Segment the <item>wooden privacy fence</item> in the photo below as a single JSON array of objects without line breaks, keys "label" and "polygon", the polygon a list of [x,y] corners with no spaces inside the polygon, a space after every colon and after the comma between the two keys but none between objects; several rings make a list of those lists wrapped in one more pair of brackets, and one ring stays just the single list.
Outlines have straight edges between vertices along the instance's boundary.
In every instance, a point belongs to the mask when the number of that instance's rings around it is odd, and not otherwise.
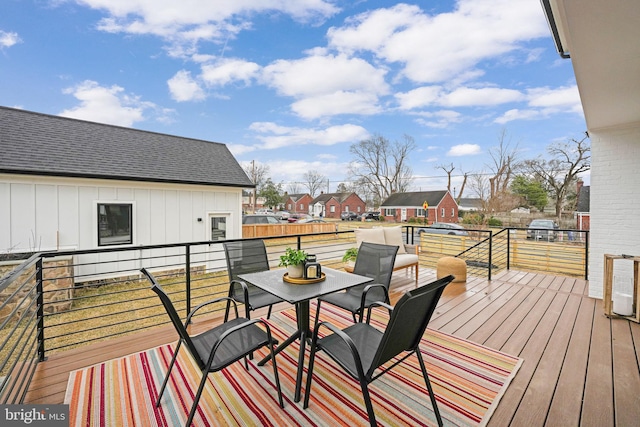
[{"label": "wooden privacy fence", "polygon": [[242,238],[256,238],[276,236],[282,236],[302,234],[307,234],[338,231],[338,227],[336,223],[330,222],[324,223],[292,223],[270,224],[251,224],[242,226]]},{"label": "wooden privacy fence", "polygon": [[[492,259],[491,264],[498,269],[507,268],[508,258],[508,268],[529,271],[540,271],[552,274],[558,274],[579,277],[584,277],[587,259],[587,252],[584,243],[570,241],[566,238],[558,242],[549,242],[524,239],[527,234],[523,231],[493,236]],[[436,268],[437,260],[444,256],[457,256],[483,239],[477,238],[472,233],[468,236],[430,234],[424,233],[419,241],[420,249],[420,266],[430,268]],[[464,259],[483,263],[488,263],[489,246],[487,240],[485,243],[465,254]]]}]

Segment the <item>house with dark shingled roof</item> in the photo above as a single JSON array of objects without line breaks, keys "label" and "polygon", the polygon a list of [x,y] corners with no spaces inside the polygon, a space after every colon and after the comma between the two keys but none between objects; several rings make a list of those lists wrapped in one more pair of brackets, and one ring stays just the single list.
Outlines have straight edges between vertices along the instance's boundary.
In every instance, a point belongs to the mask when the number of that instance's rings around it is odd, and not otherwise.
[{"label": "house with dark shingled roof", "polygon": [[4,107],[0,107],[0,253],[16,253],[63,249],[88,249],[238,238],[242,236],[241,213],[242,189],[254,186],[225,144],[60,117]]},{"label": "house with dark shingled roof", "polygon": [[445,190],[439,191],[411,192],[395,193],[389,196],[380,206],[382,216],[388,221],[404,222],[409,220],[409,218],[418,218],[422,221],[425,217],[425,203],[428,223],[431,224],[435,222],[458,223],[458,205],[449,191]]},{"label": "house with dark shingled roof", "polygon": [[363,214],[365,211],[366,204],[355,192],[335,193],[322,193],[311,201],[311,214],[315,216],[323,216],[326,218],[341,219],[341,212],[354,212],[359,215]]}]

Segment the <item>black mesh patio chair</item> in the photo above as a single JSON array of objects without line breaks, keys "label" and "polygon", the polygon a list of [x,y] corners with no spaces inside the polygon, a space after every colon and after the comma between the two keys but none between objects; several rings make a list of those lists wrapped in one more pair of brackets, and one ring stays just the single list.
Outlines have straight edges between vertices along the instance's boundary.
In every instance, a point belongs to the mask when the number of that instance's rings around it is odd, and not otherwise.
[{"label": "black mesh patio chair", "polygon": [[321,303],[326,302],[352,312],[354,322],[361,321],[365,309],[370,306],[372,302],[380,301],[388,303],[389,299],[388,293],[396,255],[398,250],[397,246],[384,245],[366,242],[362,242],[359,248],[353,272],[355,274],[369,277],[374,280],[367,284],[351,288],[343,292],[337,292],[318,298],[316,314],[316,320],[320,312]]},{"label": "black mesh patio chair", "polygon": [[[152,284],[151,288],[159,297],[164,307],[179,335],[179,340],[160,390],[156,403],[156,407],[160,407],[160,402],[181,346],[184,343],[189,352],[197,363],[202,372],[202,377],[185,426],[191,425],[209,373],[221,370],[244,357],[246,367],[248,370],[247,356],[254,351],[265,346],[269,347],[273,364],[274,375],[280,407],[284,407],[274,352],[275,341],[272,337],[268,323],[260,319],[252,320],[238,317],[237,303],[228,297],[222,297],[200,304],[191,311],[183,324],[169,297],[157,282],[151,273],[144,268],[140,271],[147,277]],[[230,299],[234,306],[236,318],[225,322],[211,329],[196,335],[190,335],[186,328],[195,313],[202,307]],[[256,323],[262,324],[266,330],[261,329]]]},{"label": "black mesh patio chair", "polygon": [[[308,407],[313,375],[314,362],[317,351],[323,351],[354,378],[359,380],[371,426],[376,426],[375,416],[367,385],[415,353],[418,359],[438,424],[442,426],[442,420],[421,353],[419,344],[444,289],[455,277],[450,275],[422,287],[406,292],[393,308],[386,303],[373,303],[368,309],[366,322],[358,322],[342,330],[327,321],[316,322],[313,335],[307,378],[304,408]],[[372,307],[380,306],[391,311],[390,319],[384,333],[369,324]],[[376,374],[376,370],[397,356],[408,352],[390,366],[382,368],[381,372]],[[319,339],[318,332],[323,326],[334,333]]]},{"label": "black mesh patio chair", "polygon": [[[245,317],[250,319],[250,311],[269,306],[267,316],[268,320],[271,314],[272,305],[283,301],[283,300],[249,283],[243,281],[238,278],[239,275],[244,274],[265,271],[270,269],[266,249],[263,240],[241,240],[243,241],[227,242],[223,243],[227,265],[230,285],[228,296],[245,305]],[[230,306],[228,301],[225,313],[225,322],[228,317]]]}]

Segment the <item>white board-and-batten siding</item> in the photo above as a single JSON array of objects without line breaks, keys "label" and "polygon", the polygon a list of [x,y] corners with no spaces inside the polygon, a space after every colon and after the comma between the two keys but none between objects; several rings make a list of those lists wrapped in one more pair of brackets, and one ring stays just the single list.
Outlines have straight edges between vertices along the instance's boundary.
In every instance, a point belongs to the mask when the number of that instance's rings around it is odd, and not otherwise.
[{"label": "white board-and-batten siding", "polygon": [[[0,253],[13,253],[57,250],[98,249],[97,203],[131,203],[133,207],[133,244],[114,247],[136,247],[144,245],[205,241],[210,239],[209,215],[219,215],[227,217],[227,238],[241,238],[242,189],[233,187],[73,178],[0,174]],[[132,259],[130,252],[83,256],[83,261],[97,262],[121,258]],[[182,248],[160,250],[165,255],[184,253]],[[132,268],[139,268],[138,263],[125,262]],[[86,273],[100,273],[91,267]],[[145,265],[160,263],[152,260]],[[155,251],[154,256],[161,255]]]}]

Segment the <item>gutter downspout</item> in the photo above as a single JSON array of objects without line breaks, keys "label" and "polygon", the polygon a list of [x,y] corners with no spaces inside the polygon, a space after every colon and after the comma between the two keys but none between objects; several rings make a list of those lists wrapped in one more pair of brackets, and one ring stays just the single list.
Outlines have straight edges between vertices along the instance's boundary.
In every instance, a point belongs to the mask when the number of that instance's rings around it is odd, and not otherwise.
[{"label": "gutter downspout", "polygon": [[556,49],[561,57],[565,59],[570,58],[570,54],[563,48],[562,44],[553,12],[550,4],[550,0],[541,0],[544,12],[555,43]]}]

